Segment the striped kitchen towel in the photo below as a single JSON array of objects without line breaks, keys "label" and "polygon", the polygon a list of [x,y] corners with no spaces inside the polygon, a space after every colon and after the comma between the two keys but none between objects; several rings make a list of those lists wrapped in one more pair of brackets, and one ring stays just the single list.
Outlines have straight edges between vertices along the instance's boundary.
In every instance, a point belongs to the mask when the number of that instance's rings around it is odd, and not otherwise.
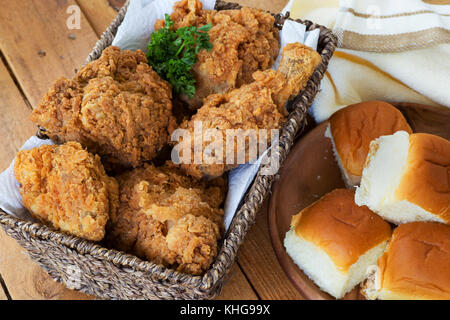
[{"label": "striped kitchen towel", "polygon": [[409,102],[450,107],[450,0],[317,0],[313,1],[291,0],[284,11],[290,11],[292,17],[312,20],[330,27],[337,36],[339,48],[331,60],[326,74],[321,85],[321,89],[310,110],[317,122],[325,121],[332,113],[349,104],[367,100],[382,100],[390,102]]}]

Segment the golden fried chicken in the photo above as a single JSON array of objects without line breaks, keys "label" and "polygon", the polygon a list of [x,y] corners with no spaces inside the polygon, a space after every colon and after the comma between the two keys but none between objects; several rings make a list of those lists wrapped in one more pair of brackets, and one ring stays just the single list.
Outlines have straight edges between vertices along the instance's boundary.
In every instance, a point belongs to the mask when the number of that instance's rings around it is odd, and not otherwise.
[{"label": "golden fried chicken", "polygon": [[98,156],[91,154],[82,148],[81,144],[74,142],[69,142],[62,145],[45,145],[29,150],[19,151],[15,161],[14,170],[16,178],[20,184],[20,190],[23,204],[33,216],[42,222],[51,226],[58,230],[90,240],[98,241],[104,238],[106,225],[110,215],[115,215],[119,204],[118,183],[114,178],[107,176]]},{"label": "golden fried chicken", "polygon": [[172,113],[171,86],[157,75],[147,63],[145,54],[141,51],[134,52],[116,47],[110,47],[104,50],[100,58],[88,64],[78,72],[74,78],[57,80],[36,109],[32,112],[31,120],[45,129],[48,136],[55,142],[78,141],[92,153],[97,153],[105,159],[106,163],[126,167],[137,167],[144,161],[153,159],[166,143],[168,138],[168,132],[175,123]]},{"label": "golden fried chicken", "polygon": [[287,101],[295,97],[300,91],[304,89],[309,79],[312,75],[317,67],[321,62],[321,58],[319,54],[310,47],[299,43],[289,43],[283,48],[281,61],[277,71],[285,76],[287,82],[282,91],[274,95],[274,100],[277,105],[280,112],[286,115],[288,114],[285,108],[285,105]]},{"label": "golden fried chicken", "polygon": [[168,162],[165,166],[157,167],[147,164],[124,174],[118,178],[120,189],[120,205],[117,214],[112,215],[108,228],[107,239],[108,245],[117,249],[133,253],[141,257],[186,273],[198,275],[207,270],[217,254],[218,244],[223,228],[222,216],[224,212],[219,207],[224,199],[225,181],[221,178],[209,183],[196,180],[185,175],[179,168]]},{"label": "golden fried chicken", "polygon": [[[204,104],[190,120],[182,123],[179,129],[186,129],[190,135],[176,146],[178,153],[182,168],[190,175],[199,179],[203,177],[212,178],[220,176],[224,172],[237,166],[239,154],[245,154],[243,163],[254,160],[256,155],[251,156],[249,152],[249,141],[252,139],[259,142],[261,129],[267,129],[268,145],[272,139],[270,129],[280,129],[285,119],[286,112],[285,107],[286,102],[304,88],[308,80],[321,60],[320,55],[313,49],[298,43],[286,45],[283,51],[283,56],[278,71],[271,70],[258,71],[253,74],[254,82],[248,84],[224,94],[209,95]],[[195,157],[194,143],[200,144],[203,158],[199,162]],[[227,142],[227,134],[231,128],[235,130],[236,138]],[[247,135],[245,143],[239,144],[237,140]],[[222,145],[222,149],[208,146],[217,144]],[[201,126],[202,132],[195,130],[196,126]],[[258,147],[267,149],[263,144]],[[227,152],[227,144],[231,152]]]},{"label": "golden fried chicken", "polygon": [[[202,10],[202,4],[197,0],[183,0],[176,3],[171,18],[176,29],[192,25],[198,27],[210,23],[213,28],[208,32],[212,46],[212,51],[201,50],[197,56],[197,62],[192,69],[196,80],[196,94],[192,99],[181,97],[194,109],[200,107],[207,96],[214,93],[223,93],[229,90],[253,81],[252,75],[255,71],[268,69],[277,57],[279,50],[279,41],[278,30],[274,25],[274,19],[270,14],[257,9],[244,7],[239,10],[224,10],[220,11],[208,10]],[[155,25],[156,30],[164,25],[164,21],[160,20]]]}]

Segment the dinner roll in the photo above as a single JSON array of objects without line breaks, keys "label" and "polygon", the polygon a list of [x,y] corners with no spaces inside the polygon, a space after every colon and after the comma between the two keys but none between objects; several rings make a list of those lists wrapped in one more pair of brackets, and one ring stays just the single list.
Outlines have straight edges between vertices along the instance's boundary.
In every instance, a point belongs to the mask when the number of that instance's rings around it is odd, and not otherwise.
[{"label": "dinner roll", "polygon": [[331,139],[336,160],[340,168],[346,186],[350,188],[359,184],[360,182],[364,164],[369,150],[369,145],[372,140],[383,135],[390,135],[397,131],[402,130],[412,133],[411,129],[400,111],[388,103],[380,101],[369,101],[350,105],[336,112],[330,117],[328,126],[324,135]]},{"label": "dinner roll", "polygon": [[304,272],[310,278],[324,291],[337,298],[341,298],[355,286],[364,280],[368,266],[374,265],[384,251],[391,236],[391,230],[390,225],[366,207],[358,207],[354,202],[354,191],[345,189],[336,189],[300,212],[292,218],[290,229],[287,233],[284,242],[287,252],[293,260]]},{"label": "dinner roll", "polygon": [[429,134],[419,133],[410,135],[406,132],[401,131],[392,135],[380,137],[372,142],[366,165],[363,172],[361,184],[356,192],[355,201],[358,205],[365,205],[388,221],[397,224],[415,221],[435,221],[450,224],[450,142],[443,138]]},{"label": "dinner roll", "polygon": [[362,293],[369,299],[381,299],[422,300],[450,299],[450,226],[433,222],[414,222],[401,225],[394,230],[392,239],[386,251],[378,261],[377,267],[373,268],[373,272],[369,277],[362,289]]}]

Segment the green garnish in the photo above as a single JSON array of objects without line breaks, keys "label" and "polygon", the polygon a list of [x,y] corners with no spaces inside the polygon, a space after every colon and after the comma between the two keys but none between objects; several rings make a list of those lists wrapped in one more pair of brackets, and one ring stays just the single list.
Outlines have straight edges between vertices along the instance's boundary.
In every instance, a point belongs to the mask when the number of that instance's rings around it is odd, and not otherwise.
[{"label": "green garnish", "polygon": [[211,28],[211,23],[198,28],[193,26],[184,27],[174,31],[172,27],[174,23],[166,13],[164,27],[152,33],[148,46],[148,52],[147,56],[149,65],[163,78],[171,83],[176,94],[185,94],[191,99],[195,94],[195,79],[192,71],[192,67],[197,61],[196,55],[203,49],[210,51],[212,47],[208,33]]}]

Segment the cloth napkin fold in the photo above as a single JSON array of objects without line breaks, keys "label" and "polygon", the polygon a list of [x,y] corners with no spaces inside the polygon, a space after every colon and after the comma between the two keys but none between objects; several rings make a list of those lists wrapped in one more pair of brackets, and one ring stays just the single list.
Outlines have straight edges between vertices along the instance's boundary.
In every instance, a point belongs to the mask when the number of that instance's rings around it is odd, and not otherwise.
[{"label": "cloth napkin fold", "polygon": [[285,10],[290,11],[293,18],[309,19],[331,28],[338,38],[338,48],[330,62],[319,92],[310,110],[316,121],[321,122],[329,118],[334,112],[347,105],[367,100],[382,100],[390,102],[409,102],[440,106],[450,107],[450,0],[321,0],[311,1],[291,0]]}]

